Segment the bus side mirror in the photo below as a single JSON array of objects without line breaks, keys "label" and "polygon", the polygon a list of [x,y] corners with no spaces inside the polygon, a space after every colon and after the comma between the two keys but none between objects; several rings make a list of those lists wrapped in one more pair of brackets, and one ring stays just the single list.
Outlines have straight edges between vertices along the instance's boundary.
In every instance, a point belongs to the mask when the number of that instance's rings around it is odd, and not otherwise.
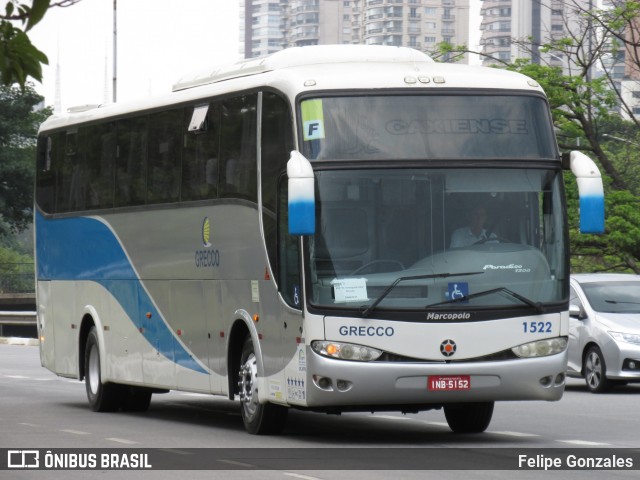
[{"label": "bus side mirror", "polygon": [[605,227],[604,202],[604,193],[603,184],[600,172],[595,163],[586,155],[578,151],[572,151],[569,155],[569,166],[574,175],[576,176],[580,199],[580,232],[595,234],[604,233]]},{"label": "bus side mirror", "polygon": [[315,235],[315,190],[313,169],[310,162],[299,151],[292,151],[290,158],[287,164],[288,188],[288,219],[289,233],[292,235]]}]

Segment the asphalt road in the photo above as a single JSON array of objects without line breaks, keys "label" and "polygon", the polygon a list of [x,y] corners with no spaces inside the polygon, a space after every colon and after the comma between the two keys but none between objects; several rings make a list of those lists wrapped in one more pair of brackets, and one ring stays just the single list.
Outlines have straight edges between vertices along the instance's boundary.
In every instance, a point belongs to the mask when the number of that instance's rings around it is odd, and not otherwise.
[{"label": "asphalt road", "polygon": [[[0,470],[0,479],[146,478],[161,479],[233,478],[322,480],[326,479],[451,478],[638,478],[638,470],[604,469],[550,471],[502,468],[505,456],[510,459],[522,453],[534,458],[539,449],[555,449],[563,463],[569,454],[613,455],[624,458],[629,448],[637,449],[635,467],[640,469],[640,417],[638,413],[640,384],[621,387],[609,394],[594,395],[588,392],[582,381],[570,379],[565,395],[560,402],[505,402],[496,404],[493,420],[487,432],[477,435],[458,435],[450,433],[441,410],[405,416],[394,413],[328,415],[296,411],[291,412],[283,435],[268,437],[248,435],[243,429],[237,403],[216,397],[176,392],[154,396],[149,411],[142,413],[94,413],[88,409],[83,382],[58,377],[40,366],[38,347],[0,344],[0,454],[5,456],[5,449],[64,449],[68,452],[142,452],[149,448],[158,462],[193,467],[192,462],[215,465],[213,470],[174,471],[154,469],[150,471],[50,471]],[[460,470],[410,470],[426,463]],[[219,460],[208,458],[222,448],[232,449]],[[300,452],[311,456],[312,460],[294,460]],[[265,464],[269,470],[255,470]],[[189,449],[218,449],[209,451]]]}]

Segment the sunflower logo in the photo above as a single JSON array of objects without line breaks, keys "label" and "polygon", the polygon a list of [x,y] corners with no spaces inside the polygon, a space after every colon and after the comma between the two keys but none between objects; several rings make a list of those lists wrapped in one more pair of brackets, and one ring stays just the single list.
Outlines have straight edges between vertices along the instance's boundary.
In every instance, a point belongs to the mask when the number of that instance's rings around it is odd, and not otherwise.
[{"label": "sunflower logo", "polygon": [[202,229],[202,238],[203,246],[206,247],[211,247],[210,238],[211,229],[210,225],[210,221],[208,217],[205,217],[203,222]]}]

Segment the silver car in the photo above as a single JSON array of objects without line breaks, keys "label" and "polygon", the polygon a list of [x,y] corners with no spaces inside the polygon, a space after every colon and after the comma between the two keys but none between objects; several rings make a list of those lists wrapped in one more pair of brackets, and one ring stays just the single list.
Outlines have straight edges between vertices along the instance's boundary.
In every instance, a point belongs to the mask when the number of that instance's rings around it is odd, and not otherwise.
[{"label": "silver car", "polygon": [[571,279],[570,307],[569,356],[567,375],[571,377],[584,377],[590,391],[596,393],[608,391],[614,386],[631,382],[640,382],[640,276],[629,274],[574,274]]}]

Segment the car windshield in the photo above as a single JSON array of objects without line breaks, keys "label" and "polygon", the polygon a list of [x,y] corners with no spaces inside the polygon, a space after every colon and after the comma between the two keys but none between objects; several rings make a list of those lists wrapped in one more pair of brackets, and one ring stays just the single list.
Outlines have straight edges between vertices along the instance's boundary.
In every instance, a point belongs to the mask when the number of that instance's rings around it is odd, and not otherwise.
[{"label": "car windshield", "polygon": [[616,282],[603,282],[587,283],[581,284],[583,290],[593,310],[603,313],[640,313],[640,281],[636,282],[614,281]]},{"label": "car windshield", "polygon": [[389,309],[398,310],[450,310],[480,307],[513,307],[538,308],[538,304],[561,301],[564,297],[565,261],[561,176],[559,171],[540,169],[365,169],[316,171],[317,233],[307,241],[312,294],[310,300],[314,306],[364,311]]}]

